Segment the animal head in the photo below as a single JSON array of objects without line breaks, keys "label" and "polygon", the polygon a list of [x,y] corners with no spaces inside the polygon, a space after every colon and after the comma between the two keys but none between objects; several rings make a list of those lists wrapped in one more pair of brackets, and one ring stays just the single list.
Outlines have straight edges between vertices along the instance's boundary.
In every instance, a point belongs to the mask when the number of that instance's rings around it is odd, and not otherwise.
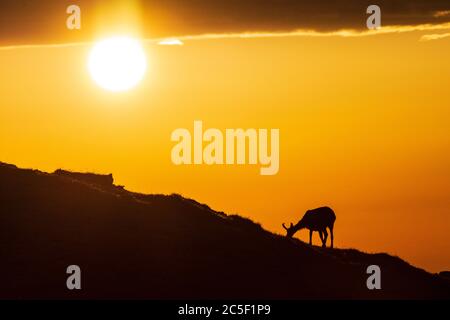
[{"label": "animal head", "polygon": [[286,230],[286,237],[291,238],[292,238],[292,237],[296,231],[294,227],[293,222],[292,224],[291,222],[289,227],[286,227],[284,223],[282,223],[283,228]]}]

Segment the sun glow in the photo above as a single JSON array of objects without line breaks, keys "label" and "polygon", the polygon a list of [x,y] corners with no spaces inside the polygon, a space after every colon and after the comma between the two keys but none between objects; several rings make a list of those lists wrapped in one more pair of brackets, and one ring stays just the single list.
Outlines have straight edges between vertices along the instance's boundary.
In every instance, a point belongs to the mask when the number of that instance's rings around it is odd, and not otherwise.
[{"label": "sun glow", "polygon": [[138,40],[128,37],[113,37],[101,41],[95,44],[89,56],[88,68],[92,78],[99,86],[107,90],[114,91],[126,91],[136,86],[144,77],[147,67],[146,55],[141,44]]}]

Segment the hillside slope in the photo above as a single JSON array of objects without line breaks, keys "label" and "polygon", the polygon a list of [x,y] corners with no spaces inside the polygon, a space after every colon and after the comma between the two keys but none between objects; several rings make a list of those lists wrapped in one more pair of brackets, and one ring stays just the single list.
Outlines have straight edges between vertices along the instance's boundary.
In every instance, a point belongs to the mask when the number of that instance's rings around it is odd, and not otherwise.
[{"label": "hillside slope", "polygon": [[[114,298],[152,298],[169,299],[214,298],[332,299],[336,298],[369,299],[412,299],[450,298],[450,283],[447,277],[431,274],[411,266],[400,259],[386,254],[365,254],[355,250],[325,249],[314,247],[270,233],[248,219],[216,212],[204,205],[177,195],[147,195],[132,193],[112,184],[112,176],[74,174],[59,170],[53,174],[21,169],[0,162],[0,298]],[[380,265],[382,272],[382,290],[369,291],[366,287],[366,267],[371,264]],[[82,290],[66,290],[66,267],[73,264],[82,268]]]}]

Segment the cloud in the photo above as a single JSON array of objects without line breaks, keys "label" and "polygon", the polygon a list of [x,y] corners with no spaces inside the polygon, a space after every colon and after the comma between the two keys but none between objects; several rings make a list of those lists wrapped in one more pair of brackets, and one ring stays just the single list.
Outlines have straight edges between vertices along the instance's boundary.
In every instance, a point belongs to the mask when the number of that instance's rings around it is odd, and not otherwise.
[{"label": "cloud", "polygon": [[[430,31],[437,31],[450,30],[450,23],[435,24],[431,24],[400,26],[387,26],[377,30],[348,30],[326,31],[304,30],[298,30],[287,32],[254,32],[232,33],[216,33],[182,36],[178,38],[148,38],[142,40],[146,44],[152,44],[172,46],[182,46],[188,41],[223,39],[236,39],[259,38],[294,37],[360,37],[412,32],[419,31],[423,32]],[[73,43],[53,44],[30,44],[20,45],[0,46],[0,51],[17,49],[38,48],[46,47],[51,48],[60,48],[76,46],[84,46],[91,45],[93,42],[71,42]],[[442,34],[432,34],[421,36],[420,41],[436,40],[448,37],[450,33],[444,33]]]},{"label": "cloud", "polygon": [[158,44],[160,45],[177,46],[181,46],[185,44],[179,39],[174,39],[168,38],[170,39],[165,39],[158,41]]},{"label": "cloud", "polygon": [[444,11],[438,11],[434,13],[434,17],[449,17],[450,15],[450,10],[446,10]]},{"label": "cloud", "polygon": [[437,40],[445,38],[450,37],[450,33],[445,33],[441,34],[431,34],[423,35],[420,40],[420,41],[424,41]]},{"label": "cloud", "polygon": [[[132,29],[138,30],[140,36],[144,38],[173,38],[180,39],[185,36],[196,36],[208,34],[288,34],[302,30],[318,34],[324,34],[352,30],[356,32],[364,32],[366,27],[366,9],[368,5],[375,3],[381,7],[383,29],[389,26],[439,25],[450,21],[450,0],[378,0],[374,2],[366,0],[347,0],[343,1],[329,0],[312,1],[308,0],[183,0],[76,0],[81,9],[82,29],[74,31],[67,30],[64,23],[67,17],[66,8],[72,1],[48,0],[33,1],[25,0],[3,0],[0,12],[0,45],[11,45],[45,43],[63,43],[91,41],[106,31],[115,32]],[[131,15],[137,19],[130,20]]]},{"label": "cloud", "polygon": [[356,30],[352,29],[331,31],[298,30],[287,32],[254,32],[232,33],[226,33],[208,34],[183,36],[178,39],[184,41],[193,40],[213,39],[232,38],[257,38],[280,37],[293,37],[297,36],[314,37],[328,37],[332,36],[339,37],[355,37],[372,36],[384,34],[404,33],[418,31],[433,31],[450,30],[450,23],[444,23],[440,24],[426,24],[416,25],[394,26],[388,26],[375,30]]}]

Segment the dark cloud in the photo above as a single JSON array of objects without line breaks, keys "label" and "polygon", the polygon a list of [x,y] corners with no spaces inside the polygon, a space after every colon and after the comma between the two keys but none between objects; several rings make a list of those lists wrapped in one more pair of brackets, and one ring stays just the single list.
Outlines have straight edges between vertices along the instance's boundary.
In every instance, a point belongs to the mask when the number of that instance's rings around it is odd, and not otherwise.
[{"label": "dark cloud", "polygon": [[[260,31],[271,32],[290,31],[298,29],[313,29],[319,31],[330,31],[349,28],[356,29],[365,29],[366,11],[367,5],[376,4],[382,8],[382,25],[414,25],[428,23],[440,23],[450,21],[450,15],[446,14],[436,15],[436,12],[450,11],[450,0],[379,0],[375,1],[353,0],[318,0],[312,1],[296,0],[148,0],[136,1],[140,7],[142,32],[144,37],[163,37],[215,33],[255,32]],[[112,28],[119,31],[124,26],[120,9],[118,13],[106,15],[104,8],[121,8],[121,3],[128,3],[133,0],[74,0],[70,1],[52,0],[1,0],[0,5],[0,44],[7,45],[38,43],[56,43],[78,41],[88,41],[102,29]],[[65,28],[66,15],[65,10],[69,4],[78,4],[82,10],[82,31],[70,31]]]}]

